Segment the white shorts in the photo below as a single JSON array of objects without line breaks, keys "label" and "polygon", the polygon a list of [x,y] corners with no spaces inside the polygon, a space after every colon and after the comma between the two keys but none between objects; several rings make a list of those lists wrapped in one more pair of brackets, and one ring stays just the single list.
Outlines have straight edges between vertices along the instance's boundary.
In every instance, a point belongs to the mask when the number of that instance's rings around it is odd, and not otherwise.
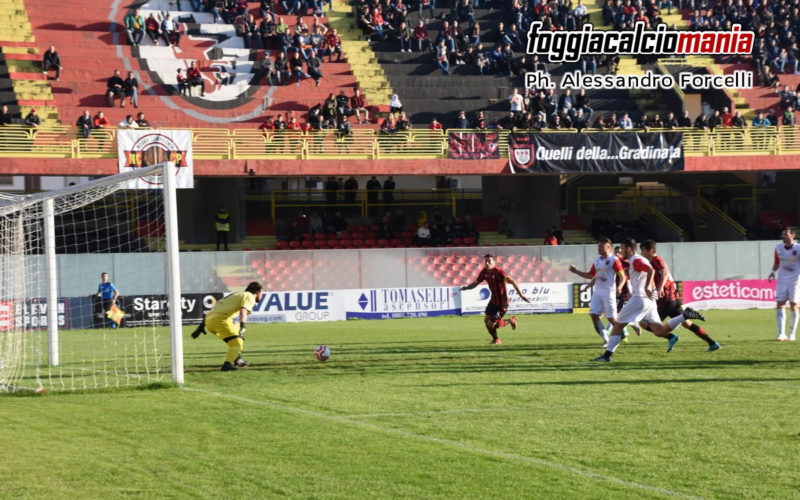
[{"label": "white shorts", "polygon": [[608,319],[615,319],[617,316],[617,308],[616,295],[613,290],[609,295],[607,292],[593,293],[590,304],[590,309],[589,313],[595,315],[603,315]]},{"label": "white shorts", "polygon": [[798,303],[800,300],[800,282],[782,282],[778,281],[776,287],[776,292],[775,297],[776,301],[785,301],[787,300],[792,303]]},{"label": "white shorts", "polygon": [[633,324],[643,321],[650,323],[662,323],[658,314],[656,302],[648,298],[637,296],[633,296],[625,303],[620,312],[617,319],[619,323]]}]

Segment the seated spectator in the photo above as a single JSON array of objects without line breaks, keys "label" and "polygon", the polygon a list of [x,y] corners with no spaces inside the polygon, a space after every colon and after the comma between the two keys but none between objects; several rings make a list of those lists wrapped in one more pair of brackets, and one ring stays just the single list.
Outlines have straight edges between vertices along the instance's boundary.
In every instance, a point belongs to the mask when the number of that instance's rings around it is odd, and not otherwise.
[{"label": "seated spectator", "polygon": [[219,86],[223,86],[231,84],[233,82],[233,78],[231,74],[227,72],[226,66],[219,66],[219,70],[216,74]]},{"label": "seated spectator", "polygon": [[322,217],[318,211],[314,211],[309,218],[308,225],[309,231],[312,233],[320,233],[324,232],[324,222]]},{"label": "seated spectator", "polygon": [[349,106],[349,99],[346,95],[344,90],[340,90],[339,95],[335,97],[336,112],[336,116],[338,121],[344,117],[352,116],[353,112]]},{"label": "seated spectator", "polygon": [[94,118],[93,123],[93,128],[106,128],[110,126],[110,122],[108,120],[105,116],[103,111],[98,111]]},{"label": "seated spectator", "polygon": [[288,84],[290,78],[290,74],[287,60],[284,52],[279,52],[276,58],[274,63],[275,69],[275,75],[277,84],[280,85]]},{"label": "seated spectator", "polygon": [[397,94],[392,94],[390,101],[390,112],[394,114],[403,111],[403,106]]},{"label": "seated spectator", "polygon": [[149,121],[145,118],[145,114],[142,112],[137,113],[137,117],[136,121],[139,128],[152,128],[152,127]]},{"label": "seated spectator", "polygon": [[483,111],[478,111],[475,120],[473,121],[472,128],[479,130],[487,130],[487,124],[485,119],[485,115]]},{"label": "seated spectator", "polygon": [[154,45],[158,45],[159,39],[161,35],[160,24],[156,18],[155,19],[155,15],[152,11],[145,21],[145,31],[148,36],[151,40]]},{"label": "seated spectator", "polygon": [[181,37],[180,24],[177,20],[173,20],[170,13],[167,13],[161,24],[161,35],[168,47],[174,45],[175,47],[179,47]]},{"label": "seated spectator", "polygon": [[381,123],[379,132],[384,135],[393,134],[397,132],[395,124],[395,119],[393,115],[389,115]]},{"label": "seated spectator", "polygon": [[329,57],[329,62],[333,62],[333,55],[336,54],[336,62],[339,63],[342,55],[342,42],[339,36],[336,28],[334,28],[331,33],[327,35],[326,41],[327,49]]},{"label": "seated spectator", "polygon": [[191,88],[198,86],[201,87],[201,98],[205,93],[205,82],[201,73],[197,66],[195,61],[192,61],[189,68],[187,70],[187,78],[190,89],[190,96],[191,94]]},{"label": "seated spectator", "polygon": [[283,114],[278,114],[276,118],[273,123],[274,129],[274,130],[278,131],[282,131],[287,129],[287,124],[284,118]]},{"label": "seated spectator", "polygon": [[93,127],[93,118],[88,110],[84,110],[83,114],[79,117],[76,123],[76,127],[80,135],[85,138],[89,138]]},{"label": "seated spectator", "polygon": [[124,91],[124,95],[120,103],[120,107],[125,107],[125,98],[130,98],[132,105],[133,103],[134,108],[138,108],[138,81],[134,76],[133,72],[128,72],[127,76],[123,83]]},{"label": "seated spectator", "polygon": [[348,228],[349,224],[344,218],[341,211],[337,210],[331,220],[331,227],[337,234],[337,236],[341,236]]},{"label": "seated spectator", "polygon": [[263,123],[259,125],[258,129],[267,132],[267,131],[271,131],[275,129],[275,127],[272,115],[268,115],[264,117],[266,118],[265,119]]},{"label": "seated spectator", "polygon": [[35,129],[41,125],[41,119],[37,112],[36,108],[32,108],[29,112],[25,117],[23,121],[25,125]]},{"label": "seated spectator", "polygon": [[582,132],[585,129],[589,127],[588,123],[588,119],[584,116],[583,109],[578,108],[574,119],[571,125],[573,129],[574,127],[578,132]]},{"label": "seated spectator", "polygon": [[270,56],[270,52],[268,50],[264,52],[262,57],[258,62],[257,66],[258,70],[258,82],[265,78],[268,85],[273,85],[277,82],[277,77],[274,64]]},{"label": "seated spectator", "polygon": [[135,8],[132,12],[125,16],[124,21],[127,36],[130,44],[137,47],[141,42],[144,36],[145,22],[143,17],[141,16],[139,8]]},{"label": "seated spectator", "polygon": [[755,127],[768,127],[772,125],[766,116],[764,112],[759,112],[757,116],[753,120],[752,125]]},{"label": "seated spectator", "polygon": [[4,126],[9,125],[13,123],[13,117],[9,111],[8,106],[4,104],[0,109],[0,126]]},{"label": "seated spectator", "polygon": [[114,70],[114,75],[108,79],[107,86],[107,98],[109,107],[114,107],[114,97],[120,97],[120,107],[124,107],[125,83],[123,79],[121,78],[119,70]]},{"label": "seated spectator", "polygon": [[427,213],[423,210],[421,210],[418,215],[417,222],[417,227],[419,228],[428,223],[428,218]]},{"label": "seated spectator", "polygon": [[441,70],[444,75],[449,75],[449,69],[448,50],[445,44],[445,40],[440,39],[436,47],[434,57],[434,61]]},{"label": "seated spectator", "polygon": [[554,246],[558,245],[558,241],[556,237],[548,230],[545,234],[543,244],[546,245],[550,245]]},{"label": "seated spectator", "polygon": [[303,71],[303,61],[300,56],[299,52],[294,52],[292,58],[289,62],[289,66],[291,70],[292,76],[294,76],[296,80],[296,86],[299,87],[301,82],[303,78],[312,78],[309,74]]},{"label": "seated spectator", "polygon": [[395,127],[397,131],[406,131],[412,129],[411,123],[403,110],[399,115],[395,123]]},{"label": "seated spectator", "polygon": [[472,221],[472,216],[468,215],[463,218],[462,225],[462,237],[467,238],[473,238],[477,242],[479,238],[479,233],[476,227]]},{"label": "seated spectator", "polygon": [[[313,49],[309,49],[309,56],[306,61],[308,76],[314,80],[317,87],[321,86],[321,79],[323,76],[321,70],[321,61],[317,54],[316,50],[312,48]],[[298,82],[299,85],[299,79]]]},{"label": "seated spectator", "polygon": [[429,126],[427,127],[431,130],[443,130],[441,123],[439,123],[435,117],[433,117]]},{"label": "seated spectator", "polygon": [[[422,52],[424,46],[427,46],[429,50],[433,51],[433,46],[431,41],[428,36],[427,28],[426,28],[422,19],[420,19],[418,23],[417,27],[415,27],[413,32],[413,36],[416,41],[416,45],[419,52]],[[427,0],[420,0],[425,1]],[[420,9],[421,12],[421,6]]]},{"label": "seated spectator", "polygon": [[356,87],[354,90],[354,95],[350,99],[351,113],[355,113],[359,124],[364,123],[369,123],[369,112],[366,106],[364,98],[361,94],[360,88]]},{"label": "seated spectator", "polygon": [[431,232],[429,226],[426,221],[423,225],[418,228],[416,236],[413,238],[412,243],[418,246],[431,246],[432,242],[431,237]]},{"label": "seated spectator", "polygon": [[411,29],[407,26],[405,22],[401,22],[397,30],[397,35],[400,45],[400,53],[411,52],[411,47],[412,33]]},{"label": "seated spectator", "polygon": [[190,93],[188,79],[184,72],[183,68],[178,68],[176,77],[177,87],[178,91],[180,95],[189,95]]},{"label": "seated spectator", "polygon": [[138,123],[134,120],[133,115],[128,114],[118,125],[118,128],[125,129],[133,129],[138,128]]},{"label": "seated spectator", "polygon": [[43,74],[45,74],[47,79],[48,72],[51,70],[55,70],[55,77],[56,81],[60,81],[60,72],[62,68],[60,58],[53,44],[51,45],[45,53],[42,62],[42,68]]}]

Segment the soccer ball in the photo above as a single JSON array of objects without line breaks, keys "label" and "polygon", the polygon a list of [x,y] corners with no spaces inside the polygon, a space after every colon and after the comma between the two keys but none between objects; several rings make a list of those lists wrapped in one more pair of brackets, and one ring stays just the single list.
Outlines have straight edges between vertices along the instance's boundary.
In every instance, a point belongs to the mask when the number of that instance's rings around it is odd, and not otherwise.
[{"label": "soccer ball", "polygon": [[319,345],[314,352],[314,356],[317,360],[321,361],[325,361],[329,359],[330,355],[330,348],[326,345]]}]

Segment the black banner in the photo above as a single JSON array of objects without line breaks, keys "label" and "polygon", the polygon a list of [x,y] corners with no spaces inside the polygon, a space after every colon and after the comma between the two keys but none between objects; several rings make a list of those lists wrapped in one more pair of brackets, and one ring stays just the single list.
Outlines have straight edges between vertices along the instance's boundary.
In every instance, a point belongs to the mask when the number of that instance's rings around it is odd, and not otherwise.
[{"label": "black banner", "polygon": [[[136,295],[134,296],[124,296],[119,298],[120,306],[126,314],[123,320],[123,326],[165,325],[169,323],[167,301],[167,295]],[[208,294],[183,294],[181,298],[181,304],[183,323],[188,324],[199,323],[205,313],[213,307],[217,300],[224,296],[220,293],[212,293]]]},{"label": "black banner", "polygon": [[684,157],[681,132],[654,133],[634,132],[617,133],[541,133],[509,134],[509,162],[512,173],[562,173],[649,172],[684,170]]},{"label": "black banner", "polygon": [[449,159],[500,159],[498,134],[491,132],[487,133],[465,132],[451,132],[449,135]]}]

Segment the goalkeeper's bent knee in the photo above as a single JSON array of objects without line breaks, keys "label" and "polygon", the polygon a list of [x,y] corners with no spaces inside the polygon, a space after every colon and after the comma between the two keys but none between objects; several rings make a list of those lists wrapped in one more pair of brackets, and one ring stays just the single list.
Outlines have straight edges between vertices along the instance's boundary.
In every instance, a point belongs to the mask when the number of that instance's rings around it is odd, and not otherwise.
[{"label": "goalkeeper's bent knee", "polygon": [[225,360],[233,364],[238,356],[239,356],[243,349],[243,340],[238,336],[232,336],[224,339],[228,346],[228,350],[226,355]]}]

